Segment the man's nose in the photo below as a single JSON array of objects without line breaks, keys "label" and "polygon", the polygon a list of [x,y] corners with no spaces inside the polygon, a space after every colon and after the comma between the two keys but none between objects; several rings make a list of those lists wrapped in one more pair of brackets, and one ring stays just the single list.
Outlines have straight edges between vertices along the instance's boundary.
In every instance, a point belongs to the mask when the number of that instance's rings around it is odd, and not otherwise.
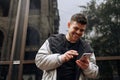
[{"label": "man's nose", "polygon": [[77,30],[76,33],[79,34],[82,32],[79,30]]}]

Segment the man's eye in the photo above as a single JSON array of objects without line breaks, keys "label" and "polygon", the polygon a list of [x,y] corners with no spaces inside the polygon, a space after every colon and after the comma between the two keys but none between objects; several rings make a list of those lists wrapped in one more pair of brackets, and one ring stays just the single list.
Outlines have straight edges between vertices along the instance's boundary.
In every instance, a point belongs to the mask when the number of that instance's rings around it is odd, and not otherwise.
[{"label": "man's eye", "polygon": [[78,28],[73,28],[76,30],[78,30]]},{"label": "man's eye", "polygon": [[85,30],[81,29],[79,30],[82,32]]}]

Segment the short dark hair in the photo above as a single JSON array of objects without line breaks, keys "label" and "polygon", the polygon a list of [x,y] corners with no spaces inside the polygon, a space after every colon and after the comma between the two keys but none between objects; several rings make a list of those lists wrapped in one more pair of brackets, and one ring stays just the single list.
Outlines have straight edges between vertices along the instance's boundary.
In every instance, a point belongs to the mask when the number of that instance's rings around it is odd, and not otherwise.
[{"label": "short dark hair", "polygon": [[87,24],[87,18],[85,17],[86,16],[80,13],[77,13],[75,14],[71,17],[71,21],[76,21],[76,22],[84,25]]}]

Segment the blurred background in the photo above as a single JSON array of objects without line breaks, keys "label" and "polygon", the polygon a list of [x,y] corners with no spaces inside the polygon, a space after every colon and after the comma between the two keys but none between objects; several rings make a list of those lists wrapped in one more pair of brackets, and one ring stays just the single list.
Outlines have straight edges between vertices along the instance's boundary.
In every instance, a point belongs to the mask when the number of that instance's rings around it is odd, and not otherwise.
[{"label": "blurred background", "polygon": [[99,75],[98,79],[88,79],[91,80],[120,80],[120,33],[119,35],[120,29],[120,0],[0,0],[0,80],[41,80],[42,72],[42,71],[37,68],[34,62],[34,59],[36,54],[38,50],[44,42],[50,35],[55,34],[61,33],[66,34],[67,30],[67,23],[72,15],[79,12],[85,14],[88,19],[87,29],[83,38],[89,42],[92,46],[94,50],[97,61],[97,65],[99,66]]}]

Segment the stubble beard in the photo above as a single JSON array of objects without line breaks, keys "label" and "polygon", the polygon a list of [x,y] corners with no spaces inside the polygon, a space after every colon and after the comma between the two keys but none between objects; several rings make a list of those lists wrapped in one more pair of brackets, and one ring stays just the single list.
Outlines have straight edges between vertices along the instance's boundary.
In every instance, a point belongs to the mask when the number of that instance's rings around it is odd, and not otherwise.
[{"label": "stubble beard", "polygon": [[79,35],[75,33],[70,33],[72,34],[68,33],[68,39],[69,41],[74,43],[79,39]]}]

